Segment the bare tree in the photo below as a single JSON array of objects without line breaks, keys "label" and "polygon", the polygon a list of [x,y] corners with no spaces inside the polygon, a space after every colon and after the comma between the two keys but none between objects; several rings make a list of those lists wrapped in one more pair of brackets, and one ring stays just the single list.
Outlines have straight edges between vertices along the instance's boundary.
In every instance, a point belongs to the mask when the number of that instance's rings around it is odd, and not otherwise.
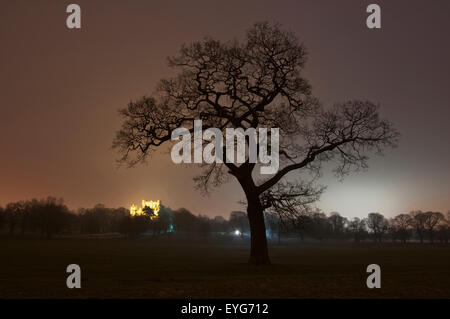
[{"label": "bare tree", "polygon": [[[263,194],[273,191],[275,186],[280,195],[290,190],[286,177],[295,171],[299,179],[308,180],[319,173],[323,162],[333,160],[337,162],[336,173],[342,176],[354,169],[367,168],[368,151],[381,151],[396,144],[398,133],[388,121],[380,119],[377,105],[369,101],[354,100],[336,104],[331,108],[325,108],[312,96],[311,87],[302,75],[307,56],[305,48],[292,33],[281,29],[279,25],[271,25],[267,23],[257,23],[248,30],[243,41],[236,40],[225,43],[209,38],[182,47],[178,55],[169,59],[169,65],[180,71],[177,77],[162,80],[152,96],[133,101],[119,112],[123,120],[121,129],[117,133],[113,145],[121,154],[120,161],[133,165],[145,160],[158,147],[171,140],[171,134],[178,126],[194,133],[194,120],[203,119],[203,129],[217,128],[223,131],[227,128],[279,128],[280,142],[280,169],[274,174],[266,177],[256,176],[255,165],[248,159],[242,164],[226,163],[205,165],[204,173],[195,179],[200,188],[206,191],[227,181],[227,176],[233,176],[241,186],[246,197],[251,233],[251,249],[249,262],[255,264],[269,264],[262,198]],[[226,148],[222,156],[226,159]]]},{"label": "bare tree", "polygon": [[344,232],[348,224],[348,220],[337,212],[331,212],[329,217],[328,218],[328,219],[330,223],[332,236],[336,239],[340,237],[344,236]]},{"label": "bare tree", "polygon": [[388,230],[388,222],[384,216],[382,214],[378,213],[369,213],[367,220],[367,225],[369,229],[373,232],[375,242],[376,241],[381,242],[383,234]]},{"label": "bare tree", "polygon": [[25,208],[25,204],[24,200],[19,202],[11,203],[7,204],[4,211],[5,213],[5,218],[9,228],[9,235],[13,235],[16,228],[20,223],[21,218],[23,218],[23,214],[22,214]]},{"label": "bare tree", "polygon": [[413,224],[412,218],[410,215],[406,214],[400,214],[390,220],[390,227],[392,235],[394,240],[398,238],[401,242],[406,243],[409,238],[410,238],[410,234]]},{"label": "bare tree", "polygon": [[426,215],[422,212],[422,211],[419,210],[415,211],[411,211],[410,214],[412,218],[412,220],[411,221],[416,233],[419,238],[420,242],[423,243],[425,230]]},{"label": "bare tree", "polygon": [[442,213],[438,212],[433,212],[429,211],[424,213],[425,217],[424,226],[425,231],[428,233],[430,240],[431,243],[435,242],[434,241],[434,235],[436,227],[440,224],[440,222],[444,220],[444,216]]},{"label": "bare tree", "polygon": [[329,238],[331,231],[331,226],[327,217],[326,214],[319,209],[316,209],[311,215],[311,221],[308,228],[309,235],[313,238],[320,240],[321,242],[325,239]]},{"label": "bare tree", "polygon": [[366,227],[366,221],[367,220],[356,217],[350,221],[348,225],[348,229],[353,236],[355,242],[360,242],[362,238],[363,239],[367,232]]}]

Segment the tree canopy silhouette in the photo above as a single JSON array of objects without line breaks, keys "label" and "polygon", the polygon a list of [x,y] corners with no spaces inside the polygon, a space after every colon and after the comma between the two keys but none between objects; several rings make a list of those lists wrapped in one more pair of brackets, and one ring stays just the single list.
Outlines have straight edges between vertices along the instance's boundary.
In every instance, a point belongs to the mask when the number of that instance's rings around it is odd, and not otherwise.
[{"label": "tree canopy silhouette", "polygon": [[[301,198],[314,199],[321,192],[308,179],[319,173],[323,162],[333,160],[337,162],[336,173],[341,176],[356,168],[367,167],[368,151],[381,151],[386,147],[395,146],[398,134],[390,122],[379,118],[377,105],[369,101],[351,100],[326,108],[312,95],[311,86],[301,74],[308,56],[305,48],[292,32],[285,31],[278,24],[256,23],[247,32],[244,41],[234,40],[226,43],[209,38],[182,46],[178,55],[168,59],[170,66],[180,71],[176,77],[161,80],[153,94],[131,102],[119,112],[123,122],[112,144],[121,154],[120,161],[133,165],[145,160],[152,152],[171,139],[171,133],[180,126],[194,132],[194,120],[203,119],[203,130],[214,127],[223,131],[227,128],[279,128],[280,142],[280,168],[276,174],[261,176],[254,169],[257,164],[247,161],[239,165],[225,162],[205,165],[203,174],[195,179],[197,185],[206,191],[227,181],[228,175],[236,178],[245,193],[251,236],[251,249],[249,262],[255,264],[270,264],[267,247],[266,233],[263,211],[271,206],[282,207],[290,214],[296,205],[303,203]],[[297,180],[293,183],[290,172],[298,171]]]}]

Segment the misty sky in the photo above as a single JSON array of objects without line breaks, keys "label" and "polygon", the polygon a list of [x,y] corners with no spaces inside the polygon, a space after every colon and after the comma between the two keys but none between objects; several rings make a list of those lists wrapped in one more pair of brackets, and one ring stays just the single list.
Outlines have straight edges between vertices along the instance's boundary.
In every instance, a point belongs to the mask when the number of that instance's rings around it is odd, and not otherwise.
[{"label": "misty sky", "polygon": [[[389,216],[414,209],[446,211],[450,209],[449,137],[450,93],[450,1],[334,1],[117,1],[107,0],[85,1],[11,1],[2,1],[0,16],[0,205],[17,200],[52,196],[63,197],[70,208],[87,207],[100,203],[113,207],[125,206],[143,199],[158,199],[173,209],[185,207],[197,214],[228,216],[230,211],[243,208],[236,202],[244,198],[238,184],[233,181],[205,197],[193,189],[194,169],[173,164],[168,153],[157,154],[148,164],[131,169],[119,168],[115,162],[117,155],[109,148],[120,123],[117,110],[129,101],[151,93],[159,79],[174,74],[166,65],[166,57],[176,54],[181,44],[200,39],[207,35],[226,41],[244,35],[245,30],[257,21],[279,22],[295,33],[308,49],[309,57],[305,72],[313,87],[313,93],[325,104],[356,98],[366,98],[381,104],[382,115],[394,123],[402,135],[399,148],[388,151],[384,157],[372,157],[369,171],[350,175],[341,183],[326,169],[321,182],[329,187],[317,205],[326,212],[337,211],[346,217],[365,216],[370,212],[377,211]],[[80,4],[82,11],[82,30],[68,30],[65,24],[65,7],[71,3]],[[382,8],[382,30],[368,30],[365,24],[366,5],[377,2]]]}]

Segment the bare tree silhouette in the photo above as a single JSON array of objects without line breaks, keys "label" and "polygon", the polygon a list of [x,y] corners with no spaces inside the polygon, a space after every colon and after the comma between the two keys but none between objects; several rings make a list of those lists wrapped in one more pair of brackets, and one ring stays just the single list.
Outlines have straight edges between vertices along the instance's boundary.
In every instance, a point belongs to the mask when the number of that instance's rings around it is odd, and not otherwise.
[{"label": "bare tree silhouette", "polygon": [[368,214],[367,223],[368,228],[373,232],[374,241],[376,241],[381,242],[383,234],[387,232],[388,228],[388,221],[382,214],[375,212]]},{"label": "bare tree silhouette", "polygon": [[424,239],[425,229],[425,225],[427,217],[422,211],[418,210],[419,211],[411,211],[410,214],[412,218],[411,219],[411,223],[414,228],[416,233],[419,238],[420,242],[423,243]]},{"label": "bare tree silhouette", "polygon": [[357,217],[355,217],[349,222],[348,227],[349,232],[353,235],[354,239],[355,242],[359,242],[364,239],[365,236],[367,232],[366,227],[366,223],[367,223],[366,219],[361,219]]},{"label": "bare tree silhouette", "polygon": [[411,215],[405,214],[399,214],[390,220],[389,223],[390,224],[389,228],[394,241],[398,238],[402,243],[406,243],[409,238],[410,238],[411,234],[411,230],[413,225],[413,221]]},{"label": "bare tree silhouette", "polygon": [[323,162],[335,159],[338,163],[336,173],[341,176],[354,169],[367,167],[367,151],[378,151],[396,144],[398,133],[389,122],[379,118],[377,105],[369,101],[350,101],[338,103],[331,108],[324,108],[312,94],[310,85],[302,76],[301,72],[306,62],[307,54],[305,48],[292,33],[284,30],[279,26],[266,23],[257,23],[248,30],[244,41],[235,40],[225,43],[209,38],[182,47],[178,55],[169,59],[169,65],[181,71],[176,77],[162,80],[152,96],[133,101],[120,111],[123,122],[112,144],[121,154],[120,161],[132,166],[144,160],[158,147],[171,140],[171,133],[180,126],[194,132],[194,119],[203,119],[203,130],[214,127],[224,130],[228,128],[280,128],[280,168],[277,173],[264,178],[254,172],[255,164],[248,160],[240,165],[229,163],[205,165],[204,173],[196,178],[197,185],[206,191],[227,181],[226,177],[230,175],[237,179],[245,194],[251,234],[251,249],[249,262],[255,264],[270,264],[268,253],[263,210],[276,202],[260,201],[265,193],[276,191],[279,196],[267,196],[273,199],[291,196],[314,195],[317,191],[312,184],[298,181],[294,187],[286,181],[286,176],[293,171],[310,173],[307,178],[319,173]]},{"label": "bare tree silhouette", "polygon": [[445,218],[443,214],[439,212],[433,212],[429,211],[429,212],[424,213],[426,217],[425,216],[425,221],[424,225],[426,231],[429,235],[430,242],[433,243],[434,241],[434,237],[436,229],[438,226]]}]

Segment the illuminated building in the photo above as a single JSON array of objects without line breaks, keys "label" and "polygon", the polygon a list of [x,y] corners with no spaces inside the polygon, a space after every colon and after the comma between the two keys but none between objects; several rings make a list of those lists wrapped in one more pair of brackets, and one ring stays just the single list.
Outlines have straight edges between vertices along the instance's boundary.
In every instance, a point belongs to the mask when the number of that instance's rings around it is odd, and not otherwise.
[{"label": "illuminated building", "polygon": [[130,207],[130,215],[133,216],[141,216],[146,215],[144,211],[146,207],[147,207],[153,210],[153,216],[148,216],[152,219],[157,217],[160,209],[160,201],[150,201],[142,200],[141,207],[137,207],[136,205],[132,204]]}]

